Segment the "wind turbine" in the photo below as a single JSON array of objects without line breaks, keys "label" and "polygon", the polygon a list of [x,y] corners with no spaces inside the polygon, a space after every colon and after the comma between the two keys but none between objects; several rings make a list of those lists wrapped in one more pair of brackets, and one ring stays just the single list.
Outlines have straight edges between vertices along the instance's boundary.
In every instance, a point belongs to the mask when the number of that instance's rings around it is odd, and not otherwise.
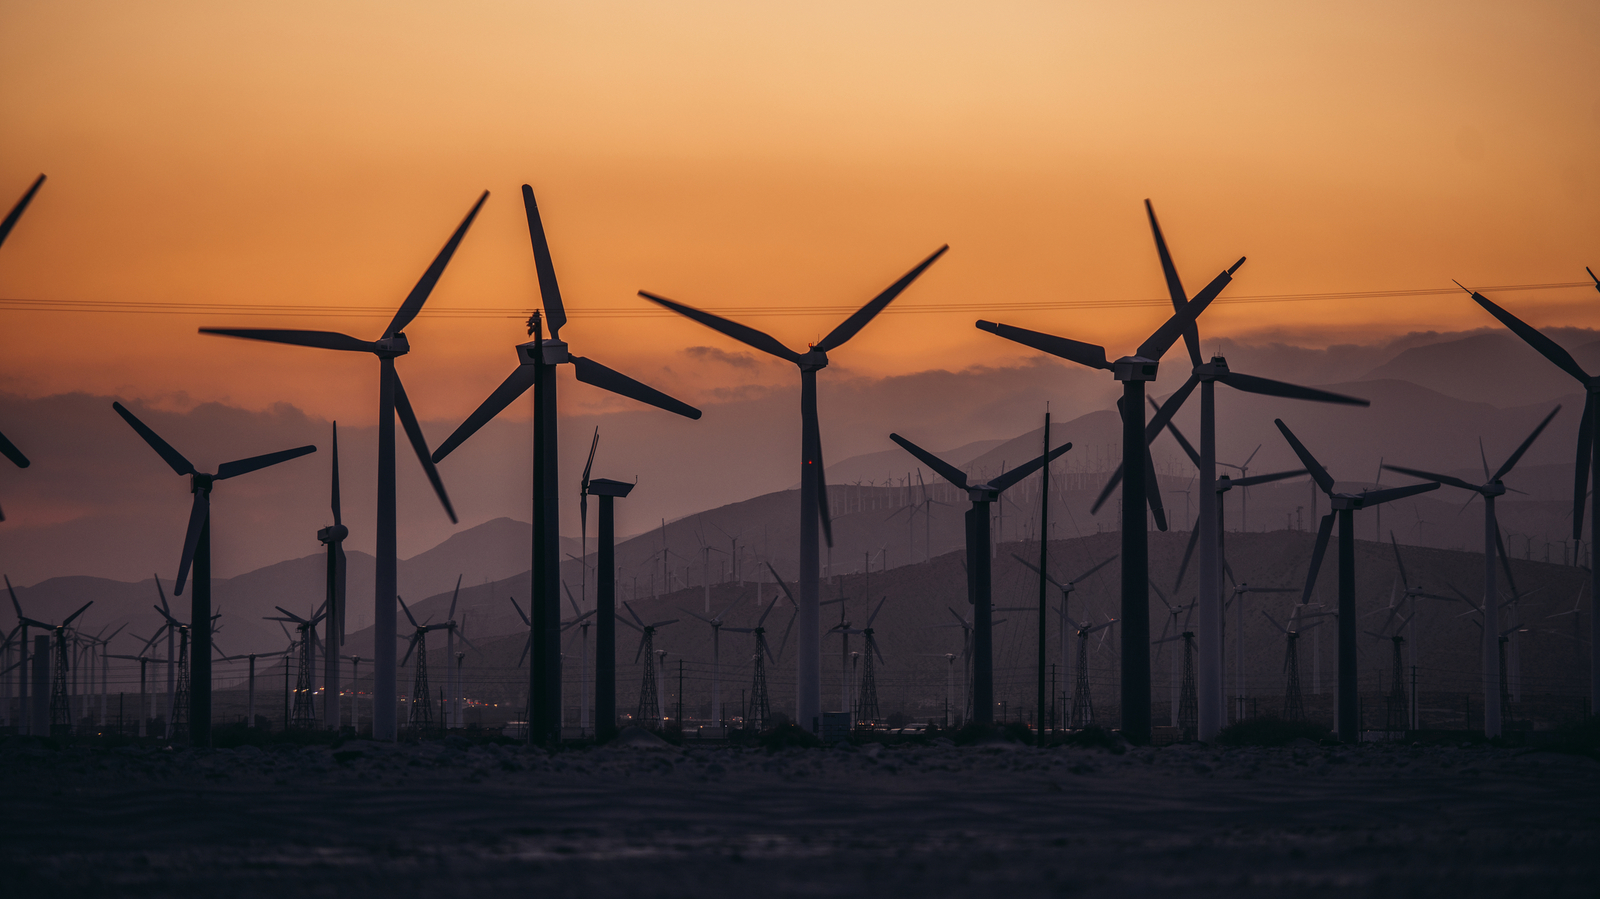
[{"label": "wind turbine", "polygon": [[[20,634],[20,661],[18,670],[19,694],[19,734],[32,734],[34,721],[29,706],[29,672],[30,644],[28,638],[29,619],[24,615],[14,589],[9,580],[8,575],[4,575],[4,581],[19,624]],[[34,690],[41,689],[36,682]]]},{"label": "wind turbine", "polygon": [[[531,186],[523,184],[522,192],[544,312],[530,316],[528,334],[535,339],[515,347],[519,365],[433,453],[433,462],[439,462],[525,392],[534,387],[535,399],[532,578],[531,614],[534,652],[530,666],[529,741],[542,742],[559,737],[561,695],[560,618],[559,478],[557,452],[558,411],[556,366],[571,363],[578,381],[696,420],[702,415],[699,410],[590,359],[572,354],[559,334],[567,319],[540,213]],[[543,337],[543,325],[549,325],[550,338]]]},{"label": "wind turbine", "polygon": [[1335,480],[1279,418],[1274,422],[1318,486],[1329,497],[1331,511],[1322,518],[1309,567],[1301,604],[1309,602],[1336,518],[1339,526],[1338,561],[1338,653],[1337,732],[1341,741],[1359,740],[1359,712],[1357,688],[1355,581],[1354,511],[1437,489],[1440,485],[1436,482],[1361,492],[1335,492]]},{"label": "wind turbine", "polygon": [[[109,657],[134,661],[138,662],[140,667],[139,718],[137,734],[141,738],[146,736],[146,727],[149,716],[146,681],[146,666],[151,661],[162,661],[158,658],[153,659],[148,654],[151,646],[157,638],[153,637],[147,640],[143,640],[144,646],[136,655],[114,654]],[[136,639],[142,639],[135,635],[129,634]]]},{"label": "wind turbine", "polygon": [[657,629],[677,622],[679,619],[664,620],[646,624],[625,600],[622,604],[634,620],[630,621],[619,614],[614,615],[618,620],[641,633],[641,639],[634,661],[636,665],[642,655],[645,659],[644,678],[641,689],[639,711],[636,720],[644,720],[649,713],[656,715],[648,729],[657,729],[661,723],[661,704],[658,692],[658,680],[655,666],[653,638]]},{"label": "wind turbine", "polygon": [[[297,624],[301,654],[291,720],[294,726],[309,729],[315,727],[315,653],[319,641],[314,627],[329,614],[325,605],[308,619],[292,613],[280,606],[274,606],[284,617],[267,617],[263,619]],[[338,704],[337,695],[324,691],[324,704]],[[336,647],[324,647],[326,655],[337,655]]]},{"label": "wind turbine", "polygon": [[203,747],[210,746],[211,714],[211,577],[210,496],[215,483],[315,452],[316,446],[310,445],[223,463],[214,474],[199,472],[192,463],[119,402],[113,402],[113,408],[133,429],[179,476],[190,476],[193,501],[174,591],[175,597],[182,594],[192,564],[195,575],[191,600],[192,642],[189,726],[192,745]]},{"label": "wind turbine", "polygon": [[1314,615],[1299,615],[1302,606],[1297,606],[1289,618],[1287,625],[1281,623],[1264,609],[1260,612],[1286,637],[1286,650],[1283,670],[1286,678],[1284,703],[1282,717],[1289,721],[1301,721],[1305,718],[1300,682],[1297,643],[1302,631],[1311,631],[1322,623],[1316,622],[1305,628],[1298,627],[1295,621],[1313,617],[1319,617],[1328,613],[1318,613]]},{"label": "wind turbine", "polygon": [[993,695],[991,597],[992,583],[991,574],[990,505],[998,501],[1004,491],[1072,448],[1070,442],[983,483],[971,483],[964,472],[897,434],[891,434],[890,438],[959,489],[966,491],[972,506],[966,514],[966,545],[968,564],[968,594],[974,610],[973,627],[973,656],[974,670],[973,703],[974,721],[981,725],[993,724]]},{"label": "wind turbine", "polygon": [[[752,683],[751,706],[746,722],[747,728],[752,720],[758,730],[765,726],[771,714],[766,681],[766,663],[778,664],[768,644],[764,623],[780,597],[775,595],[758,618],[755,625],[749,628],[727,627],[729,631],[735,633],[750,633],[755,635],[754,678]],[[778,648],[780,655],[797,613],[797,606]],[[783,590],[788,594],[787,586]],[[794,605],[791,595],[791,605]]]},{"label": "wind turbine", "polygon": [[[1192,640],[1192,633],[1189,628],[1194,609],[1197,603],[1192,601],[1175,606],[1152,580],[1150,586],[1170,614],[1160,637],[1152,641],[1152,645],[1164,648],[1164,644],[1186,638]],[[1170,720],[1173,727],[1181,727],[1180,714],[1184,704],[1181,689],[1183,682],[1180,654],[1174,650],[1169,686],[1171,695],[1170,706]],[[1186,645],[1184,656],[1193,658]],[[1162,649],[1156,649],[1156,656],[1161,653]],[[1179,623],[1180,615],[1184,620]]]},{"label": "wind turbine", "polygon": [[375,526],[373,739],[384,741],[396,740],[396,663],[397,529],[394,419],[398,417],[435,492],[452,522],[458,521],[430,455],[417,419],[396,369],[395,360],[411,351],[403,329],[417,317],[489,193],[485,190],[407,296],[379,339],[370,342],[335,332],[302,330],[200,328],[203,333],[337,351],[370,353],[379,359],[378,460],[377,506]]},{"label": "wind turbine", "polygon": [[[1406,640],[1411,666],[1416,667],[1420,652],[1419,641],[1417,637],[1417,610],[1416,599],[1423,598],[1453,602],[1457,598],[1426,592],[1418,585],[1411,584],[1392,529],[1390,536],[1398,572],[1396,585],[1397,590],[1392,593],[1385,626],[1399,613],[1402,604],[1408,604],[1411,613],[1405,617],[1409,623]],[[1412,723],[1416,727],[1416,713],[1413,702]]]},{"label": "wind turbine", "polygon": [[726,615],[738,604],[737,600],[717,614],[709,616],[680,607],[680,610],[708,624],[712,628],[713,646],[712,679],[712,718],[720,726],[723,721],[720,693],[720,634]]},{"label": "wind turbine", "polygon": [[[1574,481],[1573,540],[1582,541],[1583,513],[1591,475],[1596,484],[1600,484],[1600,440],[1595,440],[1596,424],[1600,416],[1600,378],[1588,374],[1568,352],[1548,337],[1475,291],[1469,291],[1472,299],[1543,356],[1583,385],[1586,395],[1585,406],[1579,428]],[[1600,615],[1591,616],[1591,685],[1590,708],[1600,708]],[[1592,596],[1600,587],[1600,540],[1592,539],[1600,533],[1600,502],[1595,502],[1590,509],[1591,549],[1590,577]],[[1493,628],[1485,627],[1485,642],[1489,642]],[[1595,280],[1596,289],[1600,291],[1600,279],[1586,268]]]},{"label": "wind turbine", "polygon": [[587,620],[596,615],[596,610],[582,612],[568,585],[563,581],[562,585],[575,616],[560,623],[560,632],[566,632],[576,627],[581,638],[581,652],[579,664],[579,692],[580,734],[587,734],[590,726],[589,711],[589,662],[588,629],[593,622]]},{"label": "wind turbine", "polygon": [[1244,719],[1246,703],[1244,676],[1245,655],[1244,648],[1244,598],[1250,594],[1279,594],[1296,592],[1293,588],[1273,587],[1255,587],[1246,582],[1235,581],[1231,568],[1224,558],[1224,571],[1233,588],[1232,595],[1226,603],[1234,605],[1236,614],[1235,657],[1235,674],[1236,722]]},{"label": "wind turbine", "polygon": [[[1241,464],[1233,464],[1221,462],[1215,464],[1239,471],[1241,479],[1248,477],[1249,464],[1264,444],[1259,444]],[[1248,489],[1241,489],[1241,531],[1247,531],[1248,501],[1247,503]],[[1360,401],[1356,404],[1366,405],[1366,401]],[[1351,402],[1353,398],[1346,398],[1345,402]],[[1339,400],[1327,400],[1331,402],[1339,402]]]},{"label": "wind turbine", "polygon": [[869,615],[866,624],[861,628],[853,628],[846,622],[839,629],[845,634],[855,634],[863,636],[864,646],[862,653],[863,665],[856,709],[855,719],[872,721],[880,717],[875,684],[874,657],[880,664],[885,662],[877,644],[873,623],[887,601],[886,595]]},{"label": "wind turbine", "polygon": [[1087,622],[1072,622],[1078,641],[1078,668],[1070,722],[1069,726],[1080,729],[1094,726],[1092,699],[1087,669],[1088,647],[1088,639],[1091,634],[1116,624],[1118,619],[1111,619],[1095,626]]},{"label": "wind turbine", "polygon": [[403,600],[397,595],[400,607],[414,629],[405,654],[399,663],[402,667],[415,650],[418,657],[414,675],[407,725],[415,732],[431,732],[433,728],[432,705],[428,675],[426,637],[429,631],[436,628],[426,622],[418,624]]},{"label": "wind turbine", "polygon": [[332,730],[339,730],[341,717],[340,649],[344,642],[346,607],[346,556],[342,545],[350,530],[342,524],[337,433],[337,423],[333,422],[331,474],[331,508],[334,524],[317,531],[317,539],[327,547],[325,607],[327,611],[324,641],[326,647],[324,672],[325,694],[334,700],[324,704],[325,726]]},{"label": "wind turbine", "polygon": [[816,374],[829,364],[828,353],[844,345],[949,249],[947,244],[933,253],[801,354],[793,351],[766,333],[642,290],[640,295],[753,348],[796,365],[801,375],[801,411],[802,427],[799,538],[798,621],[796,675],[796,722],[814,732],[820,727],[821,701],[821,641],[819,584],[820,564],[819,528],[831,549],[832,539],[817,409]]},{"label": "wind turbine", "polygon": [[1042,571],[1035,565],[1017,554],[1012,554],[1014,558],[1043,578],[1061,592],[1061,604],[1059,610],[1059,635],[1062,676],[1070,680],[1073,672],[1070,649],[1072,642],[1069,638],[1068,628],[1070,623],[1069,610],[1070,598],[1078,583],[1084,580],[1117,558],[1115,554],[1094,565],[1074,578],[1063,583]]},{"label": "wind turbine", "polygon": [[[56,725],[56,720],[60,715],[60,711],[57,707],[64,698],[64,680],[67,670],[67,661],[66,630],[93,602],[86,603],[58,624],[53,624],[22,616],[19,609],[18,617],[21,623],[49,631],[55,639],[56,648],[55,653],[56,657],[55,672],[50,689],[51,698],[49,710],[50,718],[49,724],[53,730]],[[35,720],[30,731],[37,733],[39,721]],[[35,684],[36,691],[43,685]],[[35,711],[40,706],[36,700]],[[66,723],[70,726],[70,718]]]},{"label": "wind turbine", "polygon": [[[1,246],[45,180],[46,175],[40,174],[0,224],[0,244]],[[29,459],[8,439],[0,433],[0,453],[19,468],[27,468],[31,464]],[[0,522],[5,520],[3,511],[0,511]],[[26,664],[22,669],[26,672]],[[26,648],[23,656],[26,658]]]},{"label": "wind turbine", "polygon": [[[1495,635],[1499,633],[1498,606],[1495,565],[1500,542],[1495,500],[1507,490],[1502,480],[1514,467],[1540,434],[1561,409],[1558,404],[1492,475],[1479,443],[1486,481],[1476,486],[1460,478],[1394,465],[1383,466],[1389,470],[1467,490],[1484,499],[1484,644],[1482,648],[1482,669],[1484,693],[1485,734],[1491,738],[1501,735],[1499,648]],[[1583,427],[1587,428],[1590,419],[1586,417]],[[1580,495],[1585,487],[1579,486]]]},{"label": "wind turbine", "polygon": [[[977,328],[1092,368],[1110,371],[1125,389],[1117,405],[1123,425],[1122,580],[1122,719],[1124,736],[1135,744],[1148,744],[1151,734],[1148,563],[1148,526],[1144,508],[1150,504],[1160,530],[1166,529],[1148,443],[1160,429],[1160,415],[1147,431],[1144,419],[1145,383],[1156,380],[1160,359],[1181,335],[1190,346],[1192,362],[1200,364],[1194,320],[1229,283],[1245,257],[1218,275],[1192,300],[1185,299],[1148,201],[1146,206],[1176,308],[1174,314],[1139,347],[1135,354],[1109,362],[1103,347],[996,323],[978,321]],[[1209,491],[1202,474],[1202,519]],[[1182,399],[1168,401],[1168,419]]]}]

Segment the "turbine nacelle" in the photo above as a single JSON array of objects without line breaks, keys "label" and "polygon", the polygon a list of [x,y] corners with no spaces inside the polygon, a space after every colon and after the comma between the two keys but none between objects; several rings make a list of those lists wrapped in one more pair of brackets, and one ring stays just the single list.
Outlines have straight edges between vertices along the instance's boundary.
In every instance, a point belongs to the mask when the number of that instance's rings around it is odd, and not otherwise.
[{"label": "turbine nacelle", "polygon": [[1194,376],[1202,381],[1214,381],[1226,377],[1231,371],[1225,357],[1219,355],[1213,357],[1210,362],[1194,366],[1193,371]]},{"label": "turbine nacelle", "polygon": [[970,501],[974,503],[993,503],[999,501],[1002,490],[986,484],[972,485],[967,488],[967,493]]},{"label": "turbine nacelle", "polygon": [[1159,361],[1136,355],[1121,357],[1110,364],[1115,380],[1120,381],[1156,381]]},{"label": "turbine nacelle", "polygon": [[403,332],[397,332],[391,336],[382,337],[373,342],[373,353],[381,358],[393,358],[408,354],[410,349],[409,343]]},{"label": "turbine nacelle", "polygon": [[191,475],[191,494],[204,493],[211,493],[217,475],[204,473],[196,472]]},{"label": "turbine nacelle", "polygon": [[348,537],[349,531],[348,527],[341,525],[334,525],[317,530],[317,539],[324,544],[336,543],[341,542]]},{"label": "turbine nacelle", "polygon": [[798,356],[796,363],[802,372],[809,372],[821,370],[829,364],[828,358],[825,351],[814,346],[810,346],[807,352]]},{"label": "turbine nacelle", "polygon": [[1480,487],[1478,491],[1483,497],[1496,497],[1504,495],[1507,490],[1502,481],[1497,479]]},{"label": "turbine nacelle", "polygon": [[[543,363],[547,365],[558,365],[570,362],[571,358],[568,343],[554,338],[548,338],[542,341]],[[537,364],[540,360],[539,355],[538,342],[530,341],[516,346],[519,362],[524,365]]]}]

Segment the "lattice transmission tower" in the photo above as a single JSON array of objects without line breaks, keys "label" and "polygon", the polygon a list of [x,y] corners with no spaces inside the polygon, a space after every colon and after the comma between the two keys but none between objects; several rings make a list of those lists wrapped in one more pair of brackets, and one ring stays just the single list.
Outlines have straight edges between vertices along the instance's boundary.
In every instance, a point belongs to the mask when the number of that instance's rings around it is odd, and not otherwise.
[{"label": "lattice transmission tower", "polygon": [[1182,636],[1183,642],[1183,668],[1178,719],[1183,741],[1195,741],[1198,737],[1198,720],[1197,683],[1195,671],[1195,636],[1193,632],[1184,632]]},{"label": "lattice transmission tower", "polygon": [[1089,641],[1089,630],[1080,627],[1078,635],[1077,671],[1071,717],[1069,727],[1076,729],[1091,727],[1095,723],[1089,683],[1087,662]]},{"label": "lattice transmission tower", "polygon": [[1284,665],[1286,680],[1286,689],[1282,715],[1286,721],[1303,721],[1305,717],[1299,671],[1297,646],[1299,634],[1295,632],[1289,632],[1286,637],[1286,653]]}]

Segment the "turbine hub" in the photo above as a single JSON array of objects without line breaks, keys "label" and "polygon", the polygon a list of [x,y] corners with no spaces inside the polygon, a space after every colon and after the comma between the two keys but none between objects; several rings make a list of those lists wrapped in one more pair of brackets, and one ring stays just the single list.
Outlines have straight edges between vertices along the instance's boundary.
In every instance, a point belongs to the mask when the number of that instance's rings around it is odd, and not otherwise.
[{"label": "turbine hub", "polygon": [[1114,378],[1119,381],[1152,381],[1156,380],[1159,361],[1137,356],[1125,356],[1112,363]]},{"label": "turbine hub", "polygon": [[1348,494],[1332,494],[1330,498],[1332,509],[1336,511],[1361,509],[1363,507],[1360,497]]},{"label": "turbine hub", "polygon": [[214,474],[197,473],[191,474],[191,493],[210,493],[213,487],[215,476]]},{"label": "turbine hub", "polygon": [[392,358],[404,355],[409,353],[409,343],[403,332],[398,332],[394,335],[381,338],[375,342],[377,355],[381,358]]},{"label": "turbine hub", "polygon": [[327,544],[341,542],[348,536],[349,531],[348,527],[341,525],[334,525],[320,529],[317,533],[317,537],[320,542]]},{"label": "turbine hub", "polygon": [[[571,357],[567,343],[553,338],[548,338],[543,341],[543,363],[547,365],[557,365],[569,362]],[[537,342],[530,341],[517,346],[517,355],[521,364],[534,364],[540,361],[537,357]]]},{"label": "turbine hub", "polygon": [[1497,480],[1480,488],[1481,495],[1488,497],[1496,497],[1504,495],[1508,490],[1501,481]]}]

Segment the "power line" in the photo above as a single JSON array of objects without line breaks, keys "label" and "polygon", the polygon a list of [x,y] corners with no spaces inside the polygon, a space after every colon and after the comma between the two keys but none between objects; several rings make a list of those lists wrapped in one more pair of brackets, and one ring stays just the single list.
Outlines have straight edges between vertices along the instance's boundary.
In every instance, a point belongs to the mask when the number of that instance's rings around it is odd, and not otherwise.
[{"label": "power line", "polygon": [[[388,318],[393,316],[393,307],[348,305],[325,306],[249,303],[242,304],[14,298],[0,298],[0,311],[64,313],[259,316],[289,315],[330,318]],[[960,314],[1114,308],[1165,307],[1171,303],[1169,298],[923,303],[893,305],[884,314]],[[1459,287],[1251,295],[1218,298],[1213,305],[1289,303],[1438,296],[1460,293]],[[706,311],[737,318],[848,314],[856,309],[849,305],[713,306]],[[447,319],[523,319],[528,312],[525,306],[442,307],[425,309],[420,317]],[[674,317],[674,313],[642,302],[636,305],[568,309],[569,319],[634,319]],[[1512,292],[1592,287],[1589,281],[1484,286],[1478,289],[1491,292]]]}]

